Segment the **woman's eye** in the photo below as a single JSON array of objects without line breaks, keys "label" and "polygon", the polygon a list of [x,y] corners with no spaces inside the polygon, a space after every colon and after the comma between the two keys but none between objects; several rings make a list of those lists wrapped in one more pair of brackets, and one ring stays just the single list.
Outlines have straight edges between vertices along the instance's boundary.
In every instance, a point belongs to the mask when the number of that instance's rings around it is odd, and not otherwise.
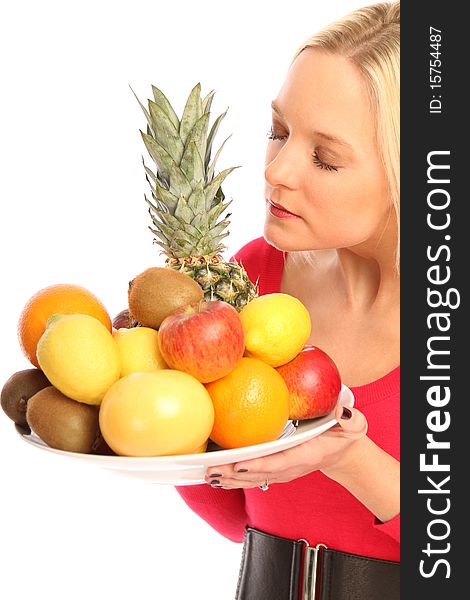
[{"label": "woman's eye", "polygon": [[275,132],[273,128],[272,128],[268,131],[267,136],[269,140],[278,141],[282,141],[286,139],[287,135],[282,133],[276,132]]},{"label": "woman's eye", "polygon": [[323,161],[319,158],[318,153],[315,151],[312,156],[314,164],[319,168],[324,170],[337,172],[339,167],[328,163]]},{"label": "woman's eye", "polygon": [[[328,171],[332,171],[337,172],[340,167],[324,161],[325,160],[321,160],[316,150],[312,155],[312,159],[315,165],[319,168]],[[268,139],[274,141],[283,141],[287,139],[288,135],[284,132],[280,132],[271,127],[267,134]]]}]

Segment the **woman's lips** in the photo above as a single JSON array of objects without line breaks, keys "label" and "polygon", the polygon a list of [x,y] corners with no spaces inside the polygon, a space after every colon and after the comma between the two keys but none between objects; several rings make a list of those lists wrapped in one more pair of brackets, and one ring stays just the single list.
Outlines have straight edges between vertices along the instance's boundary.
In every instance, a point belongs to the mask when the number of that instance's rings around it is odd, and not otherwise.
[{"label": "woman's lips", "polygon": [[270,213],[275,216],[279,218],[290,219],[299,219],[302,217],[291,212],[286,209],[281,205],[274,202],[268,199],[267,201]]}]

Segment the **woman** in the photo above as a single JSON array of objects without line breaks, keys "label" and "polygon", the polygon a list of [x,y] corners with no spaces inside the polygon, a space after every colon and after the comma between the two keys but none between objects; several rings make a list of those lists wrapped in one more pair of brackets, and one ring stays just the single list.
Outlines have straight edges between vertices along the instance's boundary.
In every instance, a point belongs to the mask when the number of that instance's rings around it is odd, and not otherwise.
[{"label": "woman", "polygon": [[[313,597],[312,586],[317,588],[317,598],[362,598],[398,598],[399,520],[399,289],[398,261],[399,229],[399,4],[383,3],[358,10],[311,38],[298,50],[275,102],[266,157],[265,180],[266,221],[263,237],[248,243],[235,257],[243,263],[253,281],[259,277],[260,294],[283,292],[298,297],[310,311],[313,327],[309,342],[323,349],[335,360],[344,382],[355,394],[355,409],[336,409],[337,426],[324,434],[288,450],[262,458],[212,467],[206,474],[207,486],[178,488],[182,497],[193,510],[229,539],[245,543],[237,598],[297,598],[302,587],[306,598]],[[332,550],[303,551],[308,546],[324,545]]]}]

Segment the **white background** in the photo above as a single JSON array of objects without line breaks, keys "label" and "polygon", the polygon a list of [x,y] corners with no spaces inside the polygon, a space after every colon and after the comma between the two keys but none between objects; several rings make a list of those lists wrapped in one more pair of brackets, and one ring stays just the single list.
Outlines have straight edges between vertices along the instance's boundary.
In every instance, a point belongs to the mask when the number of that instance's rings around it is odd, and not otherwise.
[{"label": "white background", "polygon": [[[145,150],[138,131],[146,122],[129,88],[129,83],[143,101],[151,95],[151,83],[163,90],[180,114],[189,90],[200,80],[204,94],[215,88],[213,115],[230,108],[215,146],[232,133],[219,162],[219,169],[241,164],[224,185],[225,195],[234,198],[227,258],[244,243],[263,234],[263,168],[266,134],[270,125],[270,104],[282,82],[292,56],[301,42],[324,25],[368,1],[260,0],[248,2],[193,1],[92,1],[70,2],[25,0],[7,4],[0,17],[1,93],[0,127],[1,287],[0,386],[14,372],[31,366],[22,355],[16,336],[16,322],[25,303],[37,290],[57,282],[84,285],[101,299],[112,316],[126,307],[128,281],[145,268],[163,263],[147,227],[150,222],[143,196],[147,190],[140,157]],[[10,600],[40,599],[67,600],[110,598],[114,600],[187,599],[224,600],[234,597],[242,547],[221,537],[187,508],[173,488],[134,482],[35,450],[20,440],[11,423],[2,412],[0,422],[0,597]]]}]

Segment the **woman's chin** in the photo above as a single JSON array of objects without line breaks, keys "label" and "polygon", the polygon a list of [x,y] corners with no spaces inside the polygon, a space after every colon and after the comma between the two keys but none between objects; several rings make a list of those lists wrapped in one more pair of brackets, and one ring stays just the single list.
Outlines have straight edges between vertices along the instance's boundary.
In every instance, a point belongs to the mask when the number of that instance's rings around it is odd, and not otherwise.
[{"label": "woman's chin", "polygon": [[287,252],[293,252],[306,249],[302,247],[300,238],[292,232],[290,233],[286,232],[284,228],[277,227],[267,222],[264,227],[264,231],[263,235],[265,240],[273,247],[280,251]]}]

